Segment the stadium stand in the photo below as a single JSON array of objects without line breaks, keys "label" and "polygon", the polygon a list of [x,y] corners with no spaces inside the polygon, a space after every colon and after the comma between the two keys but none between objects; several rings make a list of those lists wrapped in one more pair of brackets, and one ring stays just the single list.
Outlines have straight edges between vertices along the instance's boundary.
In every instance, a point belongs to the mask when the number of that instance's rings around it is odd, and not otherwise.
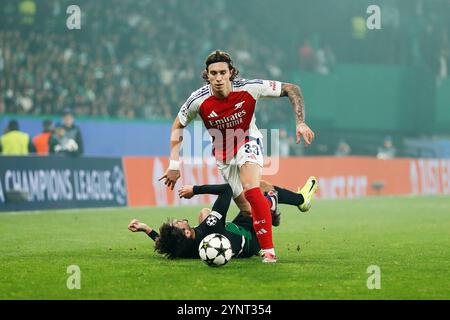
[{"label": "stadium stand", "polygon": [[[17,115],[56,115],[69,106],[77,115],[102,118],[169,120],[173,118],[188,94],[202,83],[200,75],[205,55],[217,47],[225,47],[233,55],[244,77],[284,79],[291,80],[293,73],[314,73],[331,78],[337,63],[423,66],[433,74],[438,85],[448,77],[450,16],[447,0],[435,0],[432,5],[426,1],[383,1],[383,28],[389,32],[376,33],[358,30],[353,21],[365,16],[359,5],[346,4],[345,8],[334,1],[322,1],[317,4],[304,1],[291,1],[292,10],[273,12],[275,25],[252,9],[257,3],[253,0],[235,7],[232,0],[227,7],[223,2],[211,2],[206,7],[202,1],[157,0],[151,1],[121,0],[77,1],[82,10],[82,29],[69,32],[65,26],[66,8],[72,3],[68,0],[22,1],[4,0],[0,12],[0,112]],[[268,128],[290,121],[289,114],[261,104],[260,123]],[[309,41],[313,57],[305,71],[300,51],[305,41]],[[282,37],[282,30],[292,29],[292,18],[296,20],[296,30],[292,31],[293,37]],[[356,148],[352,151],[361,154],[374,154],[374,146],[367,151]],[[369,132],[378,142],[386,133]],[[259,6],[276,6],[268,0],[258,1]],[[358,132],[353,132],[349,140],[359,140]],[[336,141],[330,141],[329,146],[335,145]],[[322,153],[310,149],[310,153]],[[352,130],[348,127],[342,134]],[[316,20],[319,13],[322,19]]]}]

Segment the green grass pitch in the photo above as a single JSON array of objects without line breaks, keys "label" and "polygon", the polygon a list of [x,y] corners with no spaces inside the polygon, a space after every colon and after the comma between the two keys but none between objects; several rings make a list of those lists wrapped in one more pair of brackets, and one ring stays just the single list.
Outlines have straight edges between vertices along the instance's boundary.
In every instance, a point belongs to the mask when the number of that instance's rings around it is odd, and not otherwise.
[{"label": "green grass pitch", "polygon": [[[284,299],[450,299],[450,197],[437,197],[377,197],[354,200],[315,201],[310,212],[303,214],[293,207],[282,206],[282,221],[280,227],[274,229],[274,239],[279,260],[277,264],[262,264],[260,258],[233,259],[222,268],[211,268],[199,260],[180,260],[170,261],[153,252],[153,242],[142,233],[131,233],[126,227],[131,218],[137,218],[155,228],[169,217],[185,217],[195,222],[199,207],[77,210],[16,213],[0,213],[0,299],[219,299]],[[81,271],[81,289],[68,290],[66,283],[69,275],[66,268],[71,265],[78,265]],[[372,265],[379,266],[381,273],[381,289],[368,290],[367,281],[370,276],[366,269]],[[237,209],[232,206],[228,214],[230,219],[235,216]]]}]

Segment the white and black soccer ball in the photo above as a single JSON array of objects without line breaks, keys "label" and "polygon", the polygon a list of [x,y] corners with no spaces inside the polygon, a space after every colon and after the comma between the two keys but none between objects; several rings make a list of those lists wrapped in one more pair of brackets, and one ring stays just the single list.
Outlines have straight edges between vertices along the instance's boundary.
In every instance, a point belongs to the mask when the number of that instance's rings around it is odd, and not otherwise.
[{"label": "white and black soccer ball", "polygon": [[232,256],[232,250],[231,243],[228,238],[221,234],[217,233],[213,233],[205,237],[201,242],[199,246],[199,256],[207,265],[212,266],[222,266],[226,264],[230,260]]}]

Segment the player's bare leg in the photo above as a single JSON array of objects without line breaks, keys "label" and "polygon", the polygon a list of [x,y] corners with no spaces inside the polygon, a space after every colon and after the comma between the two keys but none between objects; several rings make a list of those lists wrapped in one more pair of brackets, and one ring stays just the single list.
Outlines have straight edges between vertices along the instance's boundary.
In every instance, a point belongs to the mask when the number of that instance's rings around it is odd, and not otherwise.
[{"label": "player's bare leg", "polygon": [[274,186],[269,182],[265,180],[262,180],[261,178],[260,183],[260,187],[262,192],[265,193],[270,192],[268,191],[274,190]]},{"label": "player's bare leg", "polygon": [[260,187],[260,179],[262,168],[257,164],[250,162],[246,162],[240,169],[240,176],[241,182],[244,188],[245,197],[250,204],[252,208],[253,225],[261,248],[264,252],[264,257],[263,262],[276,262],[276,257],[272,237],[272,219],[269,205],[262,193]]},{"label": "player's bare leg", "polygon": [[238,197],[234,198],[234,202],[235,202],[241,212],[246,215],[251,216],[251,206],[250,204],[245,197],[244,192],[242,192]]}]

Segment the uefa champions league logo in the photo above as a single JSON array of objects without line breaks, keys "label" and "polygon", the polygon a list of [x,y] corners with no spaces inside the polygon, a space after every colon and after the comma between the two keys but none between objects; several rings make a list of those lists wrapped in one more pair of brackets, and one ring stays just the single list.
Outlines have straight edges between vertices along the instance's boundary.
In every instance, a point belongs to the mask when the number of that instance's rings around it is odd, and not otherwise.
[{"label": "uefa champions league logo", "polygon": [[123,171],[119,166],[115,166],[113,169],[113,188],[116,201],[123,206],[126,202],[126,194],[125,181]]},{"label": "uefa champions league logo", "polygon": [[209,216],[208,216],[206,220],[206,224],[209,226],[213,226],[216,225],[217,221],[217,218],[215,216],[211,215]]}]

